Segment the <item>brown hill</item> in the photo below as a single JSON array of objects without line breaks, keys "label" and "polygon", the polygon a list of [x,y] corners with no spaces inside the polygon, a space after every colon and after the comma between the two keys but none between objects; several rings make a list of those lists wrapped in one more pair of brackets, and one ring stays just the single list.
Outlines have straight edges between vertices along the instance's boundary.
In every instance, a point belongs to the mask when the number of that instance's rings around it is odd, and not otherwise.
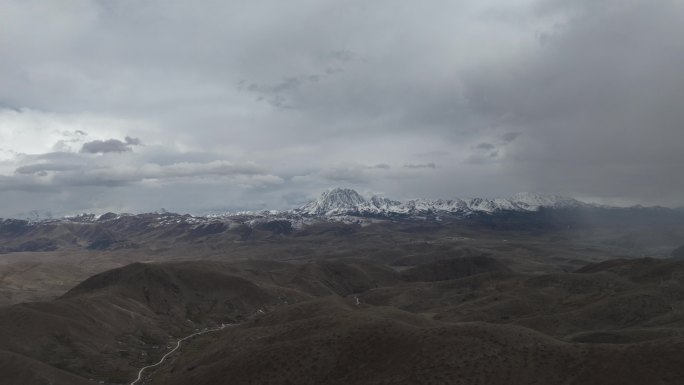
[{"label": "brown hill", "polygon": [[0,373],[2,373],[3,384],[40,385],[92,385],[92,381],[86,379],[45,364],[39,361],[6,351],[0,351]]},{"label": "brown hill", "polygon": [[684,264],[667,260],[643,259],[639,260],[621,260],[589,265],[575,273],[561,273],[532,275],[508,273],[486,273],[444,281],[428,282],[412,282],[402,286],[389,286],[370,290],[359,296],[362,302],[380,306],[391,306],[450,322],[484,322],[521,325],[560,338],[574,339],[578,333],[585,342],[596,336],[596,342],[624,342],[663,338],[684,332],[684,319],[680,310],[684,300]]},{"label": "brown hill", "polygon": [[484,256],[477,256],[475,257],[469,257],[438,260],[434,262],[419,265],[403,271],[400,276],[402,280],[411,282],[420,281],[432,282],[433,281],[442,281],[460,278],[485,273],[507,273],[511,271],[508,267],[503,264],[496,259]]},{"label": "brown hill", "polygon": [[684,318],[680,309],[684,301],[684,263],[657,259],[619,260],[587,265],[573,273],[522,274],[514,272],[493,257],[478,256],[429,262],[398,272],[370,258],[281,261],[250,259],[232,262],[202,261],[150,264],[136,263],[94,275],[54,301],[19,304],[0,309],[0,367],[17,367],[2,378],[15,383],[38,383],[50,375],[58,385],[69,383],[69,375],[113,384],[130,383],[139,368],[157,361],[176,340],[201,328],[224,322],[241,324],[189,341],[151,376],[152,383],[165,384],[485,384],[639,384],[646,383],[679,384],[683,378]]},{"label": "brown hill", "polygon": [[201,325],[225,321],[230,322],[249,316],[264,306],[273,306],[279,302],[277,295],[243,278],[231,274],[227,266],[221,271],[222,265],[213,263],[185,264],[181,263],[164,265],[134,264],[97,275],[83,282],[56,301],[14,305],[0,310],[0,345],[5,349],[84,376],[94,376],[115,382],[129,378],[139,364],[163,353],[166,342],[176,335],[183,335]]},{"label": "brown hill", "polygon": [[83,376],[101,378],[108,382],[119,382],[131,377],[137,367],[164,354],[166,343],[175,336],[182,336],[203,325],[239,322],[255,314],[272,308],[321,296],[353,293],[396,281],[391,270],[360,261],[341,262],[325,261],[302,265],[264,261],[248,261],[237,263],[209,262],[205,261],[158,264],[137,263],[98,274],[84,281],[55,301],[20,304],[0,309],[0,345],[4,349]]},{"label": "brown hill", "polygon": [[145,264],[137,263],[121,268],[112,270],[93,276],[75,287],[64,295],[62,299],[79,298],[77,299],[118,296],[133,300],[144,305],[157,314],[163,315],[171,321],[184,321],[188,318],[194,322],[202,322],[207,318],[217,318],[234,317],[248,313],[261,306],[278,303],[276,297],[245,278],[234,275],[230,265],[214,262],[195,263]]},{"label": "brown hill", "polygon": [[214,385],[227,384],[458,384],[641,384],[650,383],[673,384],[684,377],[684,365],[679,350],[684,347],[684,338],[673,339],[665,344],[595,345],[565,343],[521,327],[480,323],[452,324],[429,320],[423,317],[389,308],[360,306],[333,299],[328,299],[279,309],[237,327],[229,328],[212,337],[198,341],[183,351],[176,361],[154,375],[151,384],[210,384]]}]

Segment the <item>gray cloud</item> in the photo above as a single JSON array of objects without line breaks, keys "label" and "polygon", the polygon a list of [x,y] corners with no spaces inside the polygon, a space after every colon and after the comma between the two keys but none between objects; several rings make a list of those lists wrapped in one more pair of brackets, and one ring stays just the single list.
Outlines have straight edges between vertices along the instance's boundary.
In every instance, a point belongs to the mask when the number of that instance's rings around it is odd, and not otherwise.
[{"label": "gray cloud", "polygon": [[381,164],[377,164],[370,167],[372,168],[383,169],[390,169],[391,167],[390,165],[383,163],[379,163]]},{"label": "gray cloud", "polygon": [[304,185],[317,192],[320,189],[332,185],[342,184],[352,186],[361,189],[366,189],[369,183],[373,182],[388,181],[410,180],[436,168],[435,163],[417,164],[406,164],[401,167],[393,167],[384,163],[370,165],[345,163],[336,165],[328,166],[316,171],[303,175],[298,175],[293,177],[291,182],[295,184]]},{"label": "gray cloud", "polygon": [[425,168],[429,169],[433,169],[437,168],[436,164],[434,163],[427,163],[423,164],[406,164],[403,166],[404,168],[413,169],[425,169]]},{"label": "gray cloud", "polygon": [[135,138],[128,136],[126,136],[125,139],[125,143],[130,146],[132,146],[141,145],[142,143],[140,139],[139,138]]},{"label": "gray cloud", "polygon": [[501,139],[505,142],[512,142],[517,139],[520,135],[520,133],[516,132],[507,132],[501,136]]},{"label": "gray cloud", "polygon": [[368,182],[372,178],[371,174],[367,172],[368,168],[352,167],[336,167],[334,168],[322,171],[319,175],[326,179],[335,183],[347,183],[358,184]]},{"label": "gray cloud", "polygon": [[82,153],[88,153],[92,154],[101,153],[118,153],[131,151],[133,146],[142,144],[138,138],[132,138],[127,136],[124,142],[116,139],[100,140],[96,140],[89,142],[83,144],[80,151]]},{"label": "gray cloud", "polygon": [[524,190],[651,204],[682,205],[683,129],[684,69],[679,65],[684,57],[684,5],[673,1],[618,1],[500,0],[444,2],[437,5],[406,0],[378,1],[307,0],[250,2],[207,1],[202,7],[181,0],[152,0],[141,3],[86,0],[67,4],[11,0],[3,2],[3,40],[16,42],[0,46],[0,118],[0,216],[33,210],[71,211],[102,207],[125,210],[157,209],[157,203],[175,211],[287,206],[332,185],[343,184],[396,197],[500,196]]},{"label": "gray cloud", "polygon": [[480,150],[490,150],[496,148],[496,146],[490,143],[484,142],[482,143],[480,143],[474,147],[477,149]]},{"label": "gray cloud", "polygon": [[21,165],[15,169],[13,174],[2,175],[4,182],[0,190],[14,190],[37,191],[43,188],[52,191],[66,191],[83,186],[130,186],[136,188],[159,187],[181,181],[195,181],[199,183],[207,179],[218,181],[237,183],[243,186],[252,187],[281,184],[284,180],[269,173],[268,169],[253,162],[234,162],[212,158],[212,154],[180,154],[153,147],[146,147],[139,153],[128,152],[111,154],[105,153],[97,157],[81,153],[59,152],[21,156]]},{"label": "gray cloud", "polygon": [[357,55],[353,52],[348,50],[334,50],[323,55],[323,61],[317,65],[324,67],[318,71],[303,75],[289,76],[275,83],[269,84],[254,82],[249,83],[242,79],[238,84],[238,90],[252,93],[257,96],[257,101],[267,101],[270,105],[280,108],[297,108],[297,106],[292,104],[293,100],[297,98],[297,93],[301,91],[304,87],[312,86],[320,82],[325,81],[330,77],[337,75],[343,72],[341,65],[345,65],[357,59]]},{"label": "gray cloud", "polygon": [[[241,175],[254,176],[264,174],[264,169],[254,164],[234,164],[224,161],[214,161],[207,163],[177,163],[168,165],[146,164],[129,167],[103,168],[94,168],[83,172],[58,174],[57,180],[64,185],[98,185],[113,186],[129,184],[149,180],[165,180],[183,178],[195,178]],[[279,183],[277,176],[272,182]]]},{"label": "gray cloud", "polygon": [[513,58],[500,67],[491,66],[467,78],[467,93],[471,109],[493,124],[520,128],[526,137],[515,137],[510,149],[511,163],[506,167],[534,190],[554,189],[571,194],[608,197],[612,196],[641,201],[682,204],[677,192],[684,188],[684,176],[679,170],[684,162],[684,153],[678,149],[684,138],[684,113],[678,101],[684,99],[684,68],[678,64],[684,59],[684,43],[679,37],[684,31],[684,5],[678,2],[603,1],[578,3],[544,2],[543,13],[569,15],[563,24],[549,34],[542,46],[526,55]]},{"label": "gray cloud", "polygon": [[78,165],[66,164],[37,163],[19,167],[15,171],[15,173],[20,174],[43,174],[49,171],[69,171],[76,170],[80,168]]}]

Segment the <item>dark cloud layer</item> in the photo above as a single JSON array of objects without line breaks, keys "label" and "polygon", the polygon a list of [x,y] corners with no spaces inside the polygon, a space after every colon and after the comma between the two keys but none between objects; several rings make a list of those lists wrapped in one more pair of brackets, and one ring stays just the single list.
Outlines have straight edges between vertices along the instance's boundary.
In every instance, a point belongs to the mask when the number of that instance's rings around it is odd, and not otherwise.
[{"label": "dark cloud layer", "polygon": [[0,6],[3,15],[0,56],[0,217],[45,208],[57,214],[104,208],[135,211],[166,209],[197,212],[227,208],[290,207],[332,185],[341,184],[398,198],[414,197],[499,196],[524,191],[572,195],[604,202],[682,205],[684,153],[679,148],[684,139],[684,66],[684,4],[676,1],[621,0],[579,1],[540,0],[378,1],[309,0],[248,2],[208,0],[201,5],[181,0],[134,2],[4,0]]},{"label": "dark cloud layer", "polygon": [[124,142],[116,139],[100,140],[96,140],[84,143],[81,148],[80,153],[89,153],[93,154],[100,153],[117,153],[131,151],[133,146],[140,145],[141,143],[140,139],[127,136]]},{"label": "dark cloud layer", "polygon": [[540,48],[530,54],[516,58],[503,68],[489,67],[469,77],[467,89],[471,108],[493,124],[520,128],[526,134],[515,142],[510,168],[532,187],[593,196],[620,196],[648,202],[658,201],[674,204],[682,204],[678,193],[684,186],[684,175],[679,171],[684,164],[684,153],[679,150],[684,138],[684,112],[680,102],[684,96],[684,41],[679,37],[684,31],[684,4],[680,2],[613,1],[579,2],[571,6],[558,3],[548,3],[545,12],[564,12],[571,7],[571,17],[556,30],[546,36]]}]

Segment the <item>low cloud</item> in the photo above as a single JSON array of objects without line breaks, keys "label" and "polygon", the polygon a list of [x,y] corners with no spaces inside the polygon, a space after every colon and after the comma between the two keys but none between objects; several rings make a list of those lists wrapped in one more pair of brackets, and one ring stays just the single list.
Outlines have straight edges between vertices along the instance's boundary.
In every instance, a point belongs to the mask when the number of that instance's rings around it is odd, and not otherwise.
[{"label": "low cloud", "polygon": [[105,168],[95,168],[83,172],[71,173],[62,173],[56,177],[68,185],[106,185],[111,186],[128,184],[150,180],[167,181],[177,179],[192,179],[212,177],[240,176],[253,176],[264,175],[266,170],[252,163],[236,164],[225,161],[214,161],[207,163],[196,163],[184,162],[167,165],[151,164]]},{"label": "low cloud", "polygon": [[140,139],[139,138],[135,138],[128,136],[126,136],[125,139],[126,144],[130,145],[131,146],[141,145],[142,143]]},{"label": "low cloud", "polygon": [[496,148],[496,146],[490,143],[483,142],[475,146],[476,149],[483,150],[490,150]]},{"label": "low cloud", "polygon": [[501,138],[503,141],[509,143],[515,141],[521,134],[517,132],[509,132],[502,135]]},{"label": "low cloud", "polygon": [[383,163],[379,164],[377,164],[370,167],[370,168],[383,169],[390,169],[391,167],[390,165]]},{"label": "low cloud", "polygon": [[497,149],[493,151],[479,151],[471,154],[466,158],[465,162],[468,164],[478,165],[482,165],[494,162],[499,160],[501,153]]},{"label": "low cloud", "polygon": [[105,160],[101,161],[84,158],[75,154],[66,154],[54,153],[30,157],[29,160],[36,159],[40,162],[27,164],[16,168],[13,175],[2,175],[4,182],[0,189],[5,190],[27,189],[33,191],[40,188],[68,188],[76,186],[121,186],[144,182],[155,181],[159,183],[166,183],[182,180],[196,180],[210,178],[239,177],[241,185],[253,185],[276,184],[282,183],[282,178],[269,174],[265,168],[251,162],[235,163],[223,160],[216,160],[208,162],[178,162],[169,164],[145,163],[112,164]]},{"label": "low cloud", "polygon": [[80,166],[71,164],[47,163],[38,163],[19,167],[15,171],[16,174],[22,174],[26,175],[35,174],[43,174],[43,175],[47,172],[60,172],[76,170],[80,168]]},{"label": "low cloud", "polygon": [[126,136],[125,141],[123,141],[116,139],[100,140],[96,140],[84,143],[80,151],[82,153],[88,153],[92,154],[103,153],[119,153],[132,151],[132,146],[136,146],[141,144],[140,139]]},{"label": "low cloud", "polygon": [[363,183],[369,181],[372,177],[372,169],[367,167],[355,166],[346,166],[342,167],[335,167],[321,171],[318,175],[325,179],[335,183],[343,182],[350,183]]},{"label": "low cloud", "polygon": [[423,164],[406,164],[402,167],[409,169],[434,169],[438,166],[434,163],[425,163]]},{"label": "low cloud", "polygon": [[427,170],[431,170],[437,168],[436,164],[432,163],[418,164],[406,164],[400,167],[392,167],[390,164],[381,163],[373,165],[353,164],[341,164],[330,166],[306,175],[296,176],[292,179],[296,184],[301,182],[312,183],[317,186],[326,186],[342,184],[348,184],[358,186],[362,186],[384,180],[411,179],[426,173]]}]

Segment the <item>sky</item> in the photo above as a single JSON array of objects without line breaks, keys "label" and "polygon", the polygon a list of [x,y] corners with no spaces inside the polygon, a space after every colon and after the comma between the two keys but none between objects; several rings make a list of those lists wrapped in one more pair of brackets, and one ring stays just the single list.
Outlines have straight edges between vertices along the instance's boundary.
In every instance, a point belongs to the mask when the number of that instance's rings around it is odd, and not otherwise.
[{"label": "sky", "polygon": [[0,0],[0,217],[79,213],[172,211],[198,214],[246,209],[283,209],[298,206],[332,186],[351,187],[364,194],[380,194],[396,199],[418,198],[501,197],[523,191],[564,195],[607,204],[684,206],[684,2],[676,0],[376,0],[207,0],[200,2],[172,0]]}]

